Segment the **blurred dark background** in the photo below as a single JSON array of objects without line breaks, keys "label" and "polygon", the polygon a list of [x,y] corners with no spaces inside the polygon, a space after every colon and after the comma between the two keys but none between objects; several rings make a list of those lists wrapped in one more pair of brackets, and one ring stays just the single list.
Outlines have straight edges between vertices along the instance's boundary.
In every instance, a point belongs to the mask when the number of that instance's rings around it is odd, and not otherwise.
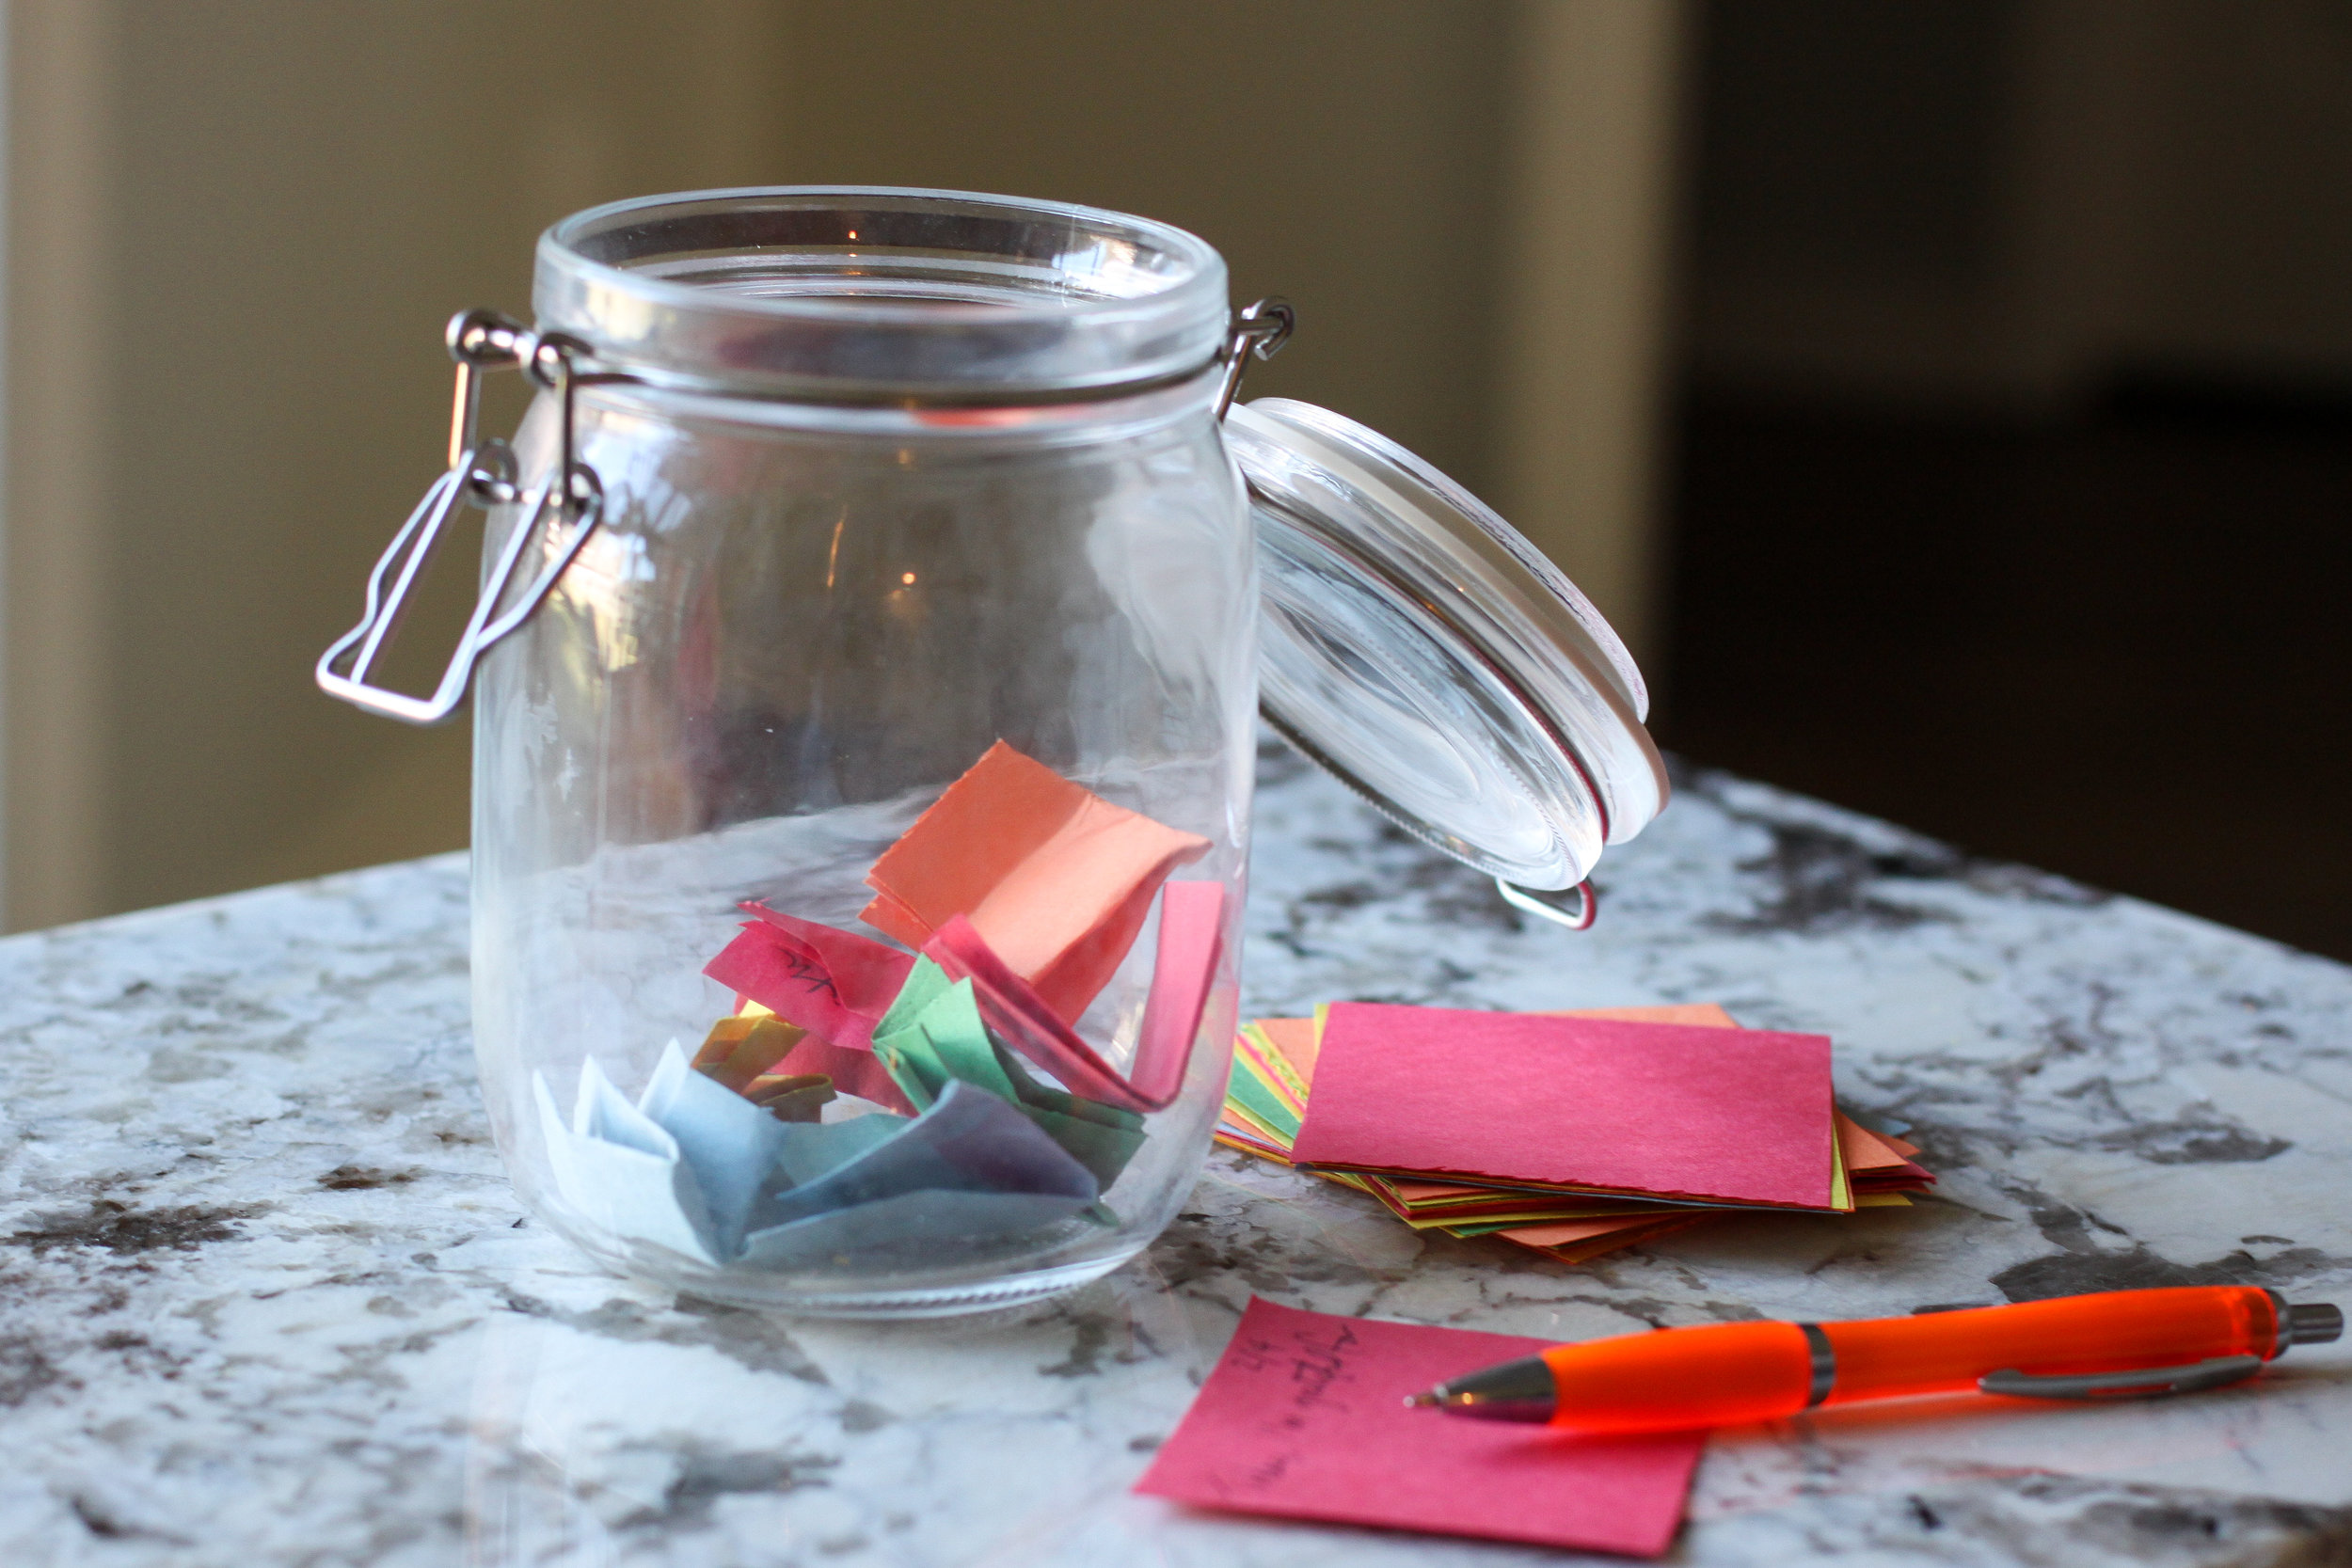
[{"label": "blurred dark background", "polygon": [[1669,622],[1658,734],[1688,755],[1883,815],[1989,854],[2022,859],[2342,957],[2352,956],[2352,833],[2341,806],[2352,783],[2352,626],[2339,610],[2352,480],[2352,7],[2332,2],[2053,4],[2017,0],[1717,0],[1703,10],[1694,53],[1686,345],[1674,439]]},{"label": "blurred dark background", "polygon": [[[1589,589],[1643,657],[1668,747],[2004,855],[2352,958],[2352,839],[2333,808],[2352,777],[2340,698],[2352,658],[2333,599],[2352,453],[2352,0],[681,0],[651,8],[617,0],[8,0],[3,894],[17,929],[463,844],[467,735],[404,730],[331,705],[310,688],[310,661],[355,615],[364,569],[432,472],[448,390],[439,323],[465,304],[527,310],[532,237],[565,211],[637,193],[737,183],[890,182],[1010,191],[1146,212],[1200,230],[1232,261],[1237,299],[1279,290],[1301,307],[1300,337],[1249,388],[1321,401],[1389,432],[1486,495]],[[462,571],[419,619],[427,634],[463,608]]]}]

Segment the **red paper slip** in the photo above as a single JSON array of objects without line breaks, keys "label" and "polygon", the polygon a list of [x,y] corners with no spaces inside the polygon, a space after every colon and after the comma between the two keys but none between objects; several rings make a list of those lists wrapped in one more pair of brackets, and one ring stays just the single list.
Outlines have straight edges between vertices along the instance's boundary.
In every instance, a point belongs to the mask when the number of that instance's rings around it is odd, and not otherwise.
[{"label": "red paper slip", "polygon": [[1549,1347],[1540,1339],[1326,1315],[1252,1300],[1221,1360],[1135,1490],[1205,1508],[1650,1556],[1663,1552],[1677,1528],[1703,1433],[1591,1438],[1406,1408],[1405,1398],[1453,1377]]},{"label": "red paper slip", "polygon": [[1204,1002],[1219,958],[1223,891],[1219,882],[1170,883],[1164,892],[1154,974],[1131,1074],[1123,1076],[1061,1019],[1052,1006],[990,946],[970,922],[958,915],[946,922],[923,951],[954,980],[971,980],[981,1017],[1010,1047],[1050,1073],[1073,1093],[1138,1113],[1162,1110],[1175,1100],[1187,1069]]},{"label": "red paper slip", "polygon": [[1834,1119],[1828,1038],[1789,1033],[1343,1003],[1330,1007],[1320,1041],[1313,1090],[1293,1154],[1301,1164],[1456,1176],[1480,1182],[1530,1182],[1728,1202],[1826,1210],[1831,1209]]},{"label": "red paper slip", "polygon": [[753,901],[740,907],[758,917],[705,967],[705,974],[808,1033],[769,1070],[786,1073],[823,1073],[842,1090],[910,1116],[914,1109],[871,1052],[871,1033],[914,966],[913,957],[850,932],[794,917]]},{"label": "red paper slip", "polygon": [[705,974],[834,1045],[870,1052],[872,1032],[900,990],[914,965],[914,957],[856,934],[789,915],[753,901],[740,908],[758,918],[705,967]]}]

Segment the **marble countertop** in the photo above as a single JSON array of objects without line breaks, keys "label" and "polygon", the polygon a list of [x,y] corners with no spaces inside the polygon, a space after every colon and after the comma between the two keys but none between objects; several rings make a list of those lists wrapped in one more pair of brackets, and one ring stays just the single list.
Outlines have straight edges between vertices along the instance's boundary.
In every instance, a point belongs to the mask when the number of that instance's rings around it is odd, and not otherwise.
[{"label": "marble countertop", "polygon": [[[1194,1514],[1127,1492],[1255,1293],[1293,1306],[1563,1338],[1754,1315],[1828,1318],[2113,1287],[2247,1281],[2321,1300],[2352,1295],[2352,969],[2024,869],[1972,861],[1885,826],[1719,775],[1688,778],[1672,811],[1604,863],[1602,921],[1582,937],[1519,922],[1482,879],[1415,846],[1286,752],[1265,758],[1246,992],[1259,1013],[1345,996],[1512,1009],[1713,999],[1749,1023],[1833,1034],[1848,1103],[1910,1124],[1944,1186],[1915,1210],[1727,1219],[1574,1270],[1500,1243],[1421,1239],[1356,1195],[1220,1151],[1176,1225],[1136,1264],[1057,1303],[993,1318],[909,1326],[787,1322],[653,1295],[603,1275],[519,1213],[485,1137],[467,1034],[465,864],[444,857],[1,942],[0,1560],[11,1564],[844,1564],[1498,1565],[1562,1559],[1522,1548]],[[1834,1551],[1884,1564],[2320,1564],[2352,1557],[2352,1348],[2300,1349],[2254,1385],[2166,1402],[2089,1409],[1987,1405],[1936,1418],[1846,1413],[1717,1435],[1673,1562],[1778,1565]]]}]

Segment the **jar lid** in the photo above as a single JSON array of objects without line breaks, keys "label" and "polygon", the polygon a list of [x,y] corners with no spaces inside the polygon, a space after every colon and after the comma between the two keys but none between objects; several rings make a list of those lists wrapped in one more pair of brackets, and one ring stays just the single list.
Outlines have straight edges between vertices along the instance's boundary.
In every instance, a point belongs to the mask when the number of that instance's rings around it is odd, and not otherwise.
[{"label": "jar lid", "polygon": [[1523,887],[1557,891],[1581,884],[1606,845],[1630,839],[1663,808],[1669,789],[1662,759],[1646,732],[1647,691],[1624,644],[1581,593],[1499,515],[1430,465],[1368,428],[1312,404],[1266,397],[1228,411],[1225,438],[1247,481],[1257,520],[1263,599],[1260,662],[1261,708],[1275,728],[1408,832],[1476,869]]}]

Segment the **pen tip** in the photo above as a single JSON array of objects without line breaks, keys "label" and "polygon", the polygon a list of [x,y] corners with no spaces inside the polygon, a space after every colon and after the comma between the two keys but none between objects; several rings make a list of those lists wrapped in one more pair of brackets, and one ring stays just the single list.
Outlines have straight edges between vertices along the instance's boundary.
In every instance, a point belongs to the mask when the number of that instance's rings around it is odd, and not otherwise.
[{"label": "pen tip", "polygon": [[1440,1397],[1434,1391],[1426,1391],[1406,1397],[1403,1402],[1407,1408],[1436,1408],[1441,1403]]}]

